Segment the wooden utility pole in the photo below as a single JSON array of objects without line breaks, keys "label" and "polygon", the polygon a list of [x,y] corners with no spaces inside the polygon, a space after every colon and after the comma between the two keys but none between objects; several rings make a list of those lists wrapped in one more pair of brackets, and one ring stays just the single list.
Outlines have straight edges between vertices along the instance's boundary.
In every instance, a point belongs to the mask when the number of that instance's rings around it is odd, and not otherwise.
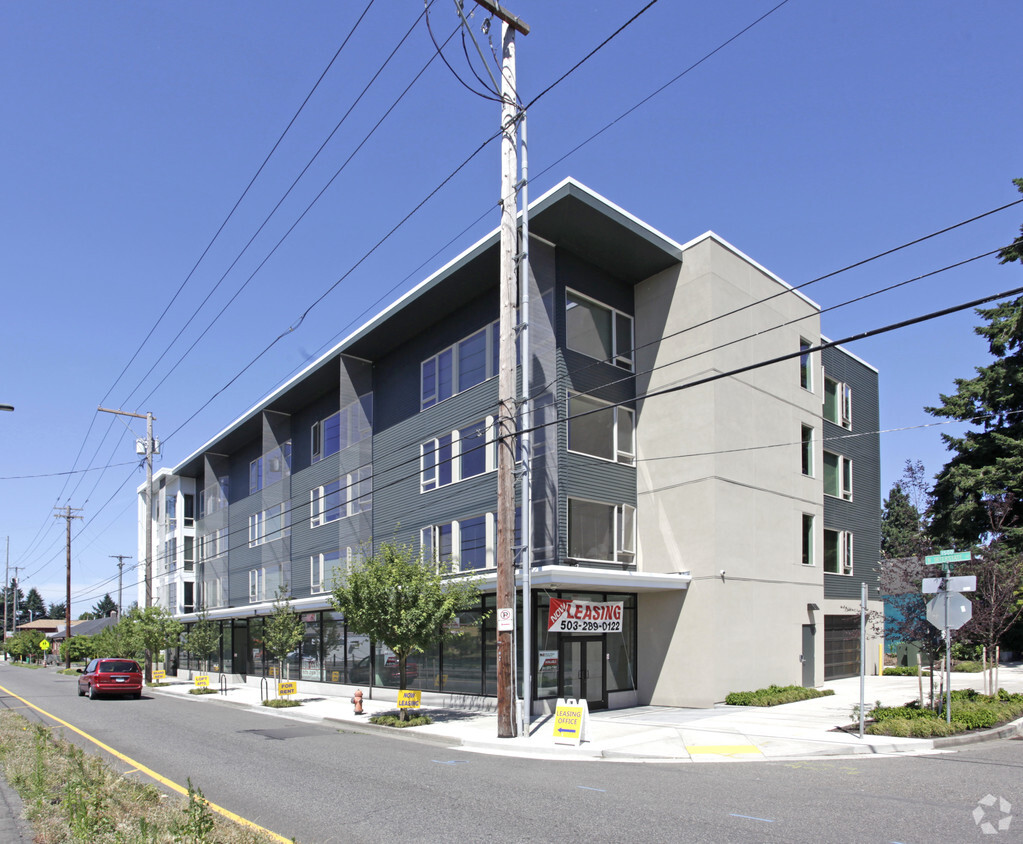
[{"label": "wooden utility pole", "polygon": [[122,555],[109,555],[110,557],[118,560],[119,573],[118,582],[118,619],[120,620],[122,613],[122,587],[123,567],[125,559],[132,559],[132,556]]},{"label": "wooden utility pole", "polygon": [[518,186],[517,126],[520,112],[516,87],[515,30],[528,34],[529,28],[495,3],[476,1],[502,20],[501,160],[500,278],[498,451],[497,480],[497,547],[496,551],[498,626],[497,639],[497,686],[498,738],[511,738],[517,735],[515,712],[516,691],[513,679],[514,649],[514,609],[516,603],[513,548],[515,517],[514,483],[516,398],[516,369],[515,348],[517,288],[516,277],[518,250],[517,226]]},{"label": "wooden utility pole", "polygon": [[71,524],[73,519],[81,519],[82,516],[74,515],[74,512],[80,512],[81,508],[72,508],[68,504],[62,512],[58,511],[54,518],[64,518],[66,522],[66,597],[65,620],[64,642],[62,649],[65,656],[65,668],[70,670],[70,650],[67,646],[71,636]]},{"label": "wooden utility pole", "polygon": [[[147,422],[147,430],[144,446],[147,472],[146,493],[145,558],[145,607],[149,608],[152,604],[152,529],[153,495],[152,483],[153,475],[153,454],[159,450],[153,435],[153,424],[155,417],[149,412],[141,414],[103,408],[99,406],[98,411],[136,418],[145,418]],[[147,649],[145,659],[145,682],[152,682],[152,655]],[[137,445],[137,453],[141,453]]]}]

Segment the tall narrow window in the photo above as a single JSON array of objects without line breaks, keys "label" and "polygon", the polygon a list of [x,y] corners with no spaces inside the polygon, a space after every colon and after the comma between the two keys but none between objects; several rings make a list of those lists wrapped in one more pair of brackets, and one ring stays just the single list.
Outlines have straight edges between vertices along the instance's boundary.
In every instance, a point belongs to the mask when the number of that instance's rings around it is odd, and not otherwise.
[{"label": "tall narrow window", "polygon": [[812,356],[809,350],[812,348],[812,344],[807,340],[800,338],[800,356],[799,360],[800,372],[800,386],[804,389],[811,391],[813,390],[812,372]]},{"label": "tall narrow window", "polygon": [[808,476],[813,476],[813,428],[805,425],[801,427],[801,470],[803,475]]},{"label": "tall narrow window", "polygon": [[825,376],[823,411],[824,418],[834,423],[851,429],[852,402],[850,385]]},{"label": "tall narrow window", "polygon": [[829,452],[824,452],[824,494],[848,500],[852,500],[852,463],[848,458]]},{"label": "tall narrow window", "polygon": [[824,533],[824,571],[833,574],[851,575],[853,571],[853,532],[835,530],[825,528]]},{"label": "tall narrow window", "polygon": [[802,564],[808,566],[814,565],[814,515],[804,513],[802,516],[802,534],[801,538],[802,552]]}]

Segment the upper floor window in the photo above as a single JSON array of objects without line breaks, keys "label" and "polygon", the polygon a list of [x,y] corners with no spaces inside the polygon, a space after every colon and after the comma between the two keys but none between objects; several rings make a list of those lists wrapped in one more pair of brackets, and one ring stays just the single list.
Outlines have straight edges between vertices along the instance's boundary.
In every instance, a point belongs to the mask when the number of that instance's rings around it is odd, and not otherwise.
[{"label": "upper floor window", "polygon": [[801,560],[803,565],[810,566],[815,565],[814,552],[814,516],[811,514],[802,513],[801,553]]},{"label": "upper floor window", "polygon": [[310,559],[310,592],[315,593],[321,593],[329,591],[334,572],[342,567],[342,560],[344,560],[344,568],[351,567],[352,549],[348,546],[343,554],[339,551],[335,551],[313,555]]},{"label": "upper floor window", "polygon": [[315,527],[360,513],[370,511],[372,506],[372,465],[368,464],[352,472],[342,476],[337,480],[314,489],[310,492],[311,504],[310,526]]},{"label": "upper floor window", "polygon": [[634,426],[634,410],[621,406],[615,406],[586,395],[569,395],[568,450],[608,460],[624,463],[631,465],[635,463]]},{"label": "upper floor window", "polygon": [[824,571],[828,573],[847,575],[853,575],[853,536],[852,532],[824,528]]},{"label": "upper floor window", "polygon": [[493,433],[493,418],[488,418],[428,441],[420,445],[421,463],[421,491],[425,492],[463,480],[481,475],[496,468],[496,451]]},{"label": "upper floor window", "polygon": [[281,480],[285,477],[290,476],[291,468],[291,442],[290,440],[274,448],[250,463],[249,482],[249,494],[252,494]]},{"label": "upper floor window", "polygon": [[[421,550],[424,560],[433,560],[440,569],[445,571],[462,572],[496,568],[496,513],[487,513],[423,528],[420,533]],[[518,507],[516,510],[515,538],[512,543],[517,547],[519,543],[520,523]]]},{"label": "upper floor window", "polygon": [[194,537],[190,536],[183,536],[183,559],[185,571],[193,571],[195,559],[194,542]]},{"label": "upper floor window", "polygon": [[851,429],[851,386],[826,376],[824,382],[824,392],[823,415],[827,420]]},{"label": "upper floor window", "polygon": [[823,456],[824,470],[824,490],[825,494],[847,500],[852,500],[852,462],[846,457],[833,453],[825,451]]},{"label": "upper floor window", "polygon": [[225,605],[225,595],[224,582],[225,578],[213,578],[203,581],[201,598],[203,607],[208,608],[219,607]]},{"label": "upper floor window", "polygon": [[801,428],[801,470],[803,475],[808,476],[813,476],[813,428],[804,424]]},{"label": "upper floor window", "polygon": [[200,537],[200,560],[204,561],[213,559],[227,552],[228,548],[228,532],[227,528],[222,528],[206,534]]},{"label": "upper floor window", "polygon": [[177,497],[172,493],[166,496],[165,507],[165,511],[166,521],[168,529],[173,530],[177,527]]},{"label": "upper floor window", "polygon": [[499,322],[494,322],[421,363],[421,408],[425,409],[497,375],[498,371],[499,336]]},{"label": "upper floor window", "polygon": [[593,358],[606,361],[629,371],[633,371],[633,321],[632,317],[568,289],[566,300],[566,344],[568,348]]},{"label": "upper floor window", "polygon": [[809,391],[813,391],[812,366],[812,355],[810,351],[812,344],[806,339],[800,338],[800,353],[799,364],[800,386]]},{"label": "upper floor window", "polygon": [[291,517],[290,510],[286,504],[279,504],[249,516],[249,546],[253,547],[284,538],[290,535],[291,529]]},{"label": "upper floor window", "polygon": [[183,494],[182,498],[183,504],[183,524],[185,528],[194,527],[195,517],[195,496],[191,494]]},{"label": "upper floor window", "polygon": [[311,462],[315,463],[369,437],[372,433],[373,393],[368,393],[349,405],[312,426],[312,447]]},{"label": "upper floor window", "polygon": [[260,602],[265,601],[269,598],[273,599],[283,582],[283,573],[281,565],[275,565],[249,570],[249,602]]},{"label": "upper floor window", "polygon": [[569,498],[568,503],[568,557],[575,559],[629,563],[635,559],[635,507],[627,504],[615,505]]}]

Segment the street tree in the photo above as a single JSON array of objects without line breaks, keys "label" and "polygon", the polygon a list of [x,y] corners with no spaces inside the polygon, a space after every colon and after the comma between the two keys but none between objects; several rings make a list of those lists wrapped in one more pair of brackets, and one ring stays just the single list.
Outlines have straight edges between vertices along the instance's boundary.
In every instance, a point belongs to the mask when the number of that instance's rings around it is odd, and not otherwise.
[{"label": "street tree", "polygon": [[114,628],[126,627],[127,641],[134,649],[139,658],[147,652],[156,655],[159,651],[177,646],[185,627],[164,608],[159,606],[151,606],[142,609],[136,608],[127,614]]},{"label": "street tree", "polygon": [[62,652],[73,662],[80,662],[87,661],[98,656],[97,647],[96,636],[90,636],[79,635],[70,637],[62,646]]},{"label": "street tree", "polygon": [[414,653],[424,652],[454,634],[448,623],[460,612],[478,606],[480,598],[477,582],[471,578],[449,576],[434,560],[425,560],[408,545],[384,542],[376,554],[356,564],[345,574],[336,575],[331,600],[334,607],[344,615],[349,630],[369,637],[390,649],[398,659],[401,689],[406,689],[408,657]]},{"label": "street tree", "polygon": [[198,620],[186,634],[183,640],[183,645],[185,649],[199,660],[203,671],[208,672],[212,655],[218,652],[221,637],[219,624],[209,618],[208,612],[204,609],[199,615]]},{"label": "street tree", "polygon": [[95,618],[103,618],[108,617],[117,610],[117,605],[108,593],[95,605],[92,611]]},{"label": "street tree", "polygon": [[278,678],[286,678],[285,670],[287,655],[299,648],[302,641],[304,626],[299,616],[294,613],[291,607],[287,586],[282,585],[278,587],[271,614],[263,621],[263,641],[265,652],[278,661]]}]

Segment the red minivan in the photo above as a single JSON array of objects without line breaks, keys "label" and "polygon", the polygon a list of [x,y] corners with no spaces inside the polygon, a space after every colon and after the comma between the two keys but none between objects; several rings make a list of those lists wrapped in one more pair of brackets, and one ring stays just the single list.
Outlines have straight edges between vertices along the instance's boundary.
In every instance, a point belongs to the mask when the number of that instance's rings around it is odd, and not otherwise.
[{"label": "red minivan", "polygon": [[84,671],[79,669],[80,675],[78,679],[78,696],[87,695],[93,700],[102,694],[130,695],[137,700],[141,697],[143,682],[142,670],[135,660],[121,658],[102,658],[91,660]]}]

